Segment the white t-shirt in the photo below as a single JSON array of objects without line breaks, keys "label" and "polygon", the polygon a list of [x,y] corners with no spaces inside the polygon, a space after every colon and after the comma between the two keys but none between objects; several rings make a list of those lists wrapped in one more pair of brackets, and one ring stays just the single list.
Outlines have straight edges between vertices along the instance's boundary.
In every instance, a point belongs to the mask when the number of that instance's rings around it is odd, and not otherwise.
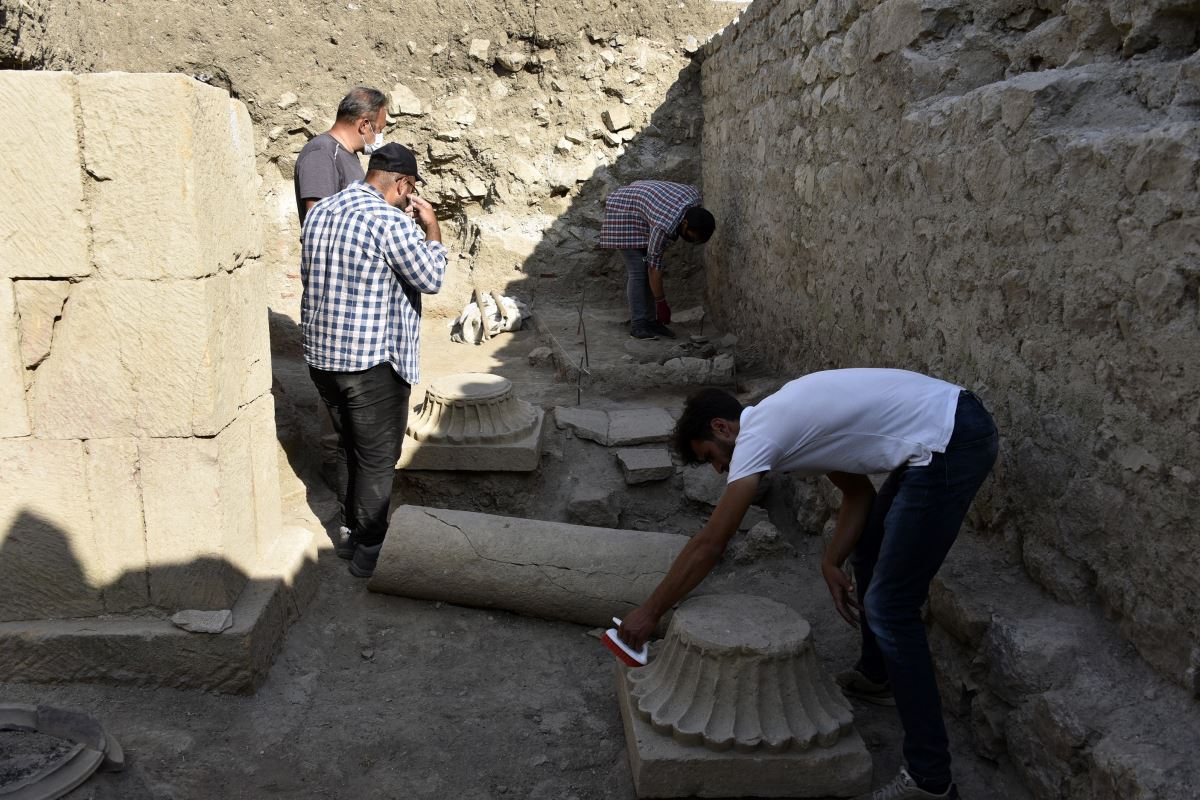
[{"label": "white t-shirt", "polygon": [[953,431],[958,398],[962,387],[904,369],[863,369],[818,371],[790,382],[755,406],[743,410],[729,470],[728,483],[769,469],[809,476],[836,471],[859,474],[886,473],[903,464],[922,467],[930,462],[934,453],[944,452]]}]

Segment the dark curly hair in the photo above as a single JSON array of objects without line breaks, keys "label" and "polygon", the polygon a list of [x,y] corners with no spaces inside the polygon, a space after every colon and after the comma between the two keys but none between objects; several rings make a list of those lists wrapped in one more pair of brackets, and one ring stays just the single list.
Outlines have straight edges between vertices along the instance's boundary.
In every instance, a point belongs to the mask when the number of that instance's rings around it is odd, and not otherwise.
[{"label": "dark curly hair", "polygon": [[707,388],[696,392],[687,399],[682,413],[675,426],[672,435],[672,446],[685,464],[696,464],[701,463],[692,449],[692,442],[698,440],[711,440],[713,436],[710,422],[717,418],[738,422],[743,409],[742,404],[731,394],[721,389]]}]

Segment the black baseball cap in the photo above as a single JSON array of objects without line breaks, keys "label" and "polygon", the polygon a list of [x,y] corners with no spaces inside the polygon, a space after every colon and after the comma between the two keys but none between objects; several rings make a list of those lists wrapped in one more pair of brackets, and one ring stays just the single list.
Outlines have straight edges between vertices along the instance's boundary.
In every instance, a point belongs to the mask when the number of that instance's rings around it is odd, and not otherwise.
[{"label": "black baseball cap", "polygon": [[424,179],[419,175],[415,154],[408,148],[397,143],[387,143],[372,154],[369,159],[368,170],[372,171],[376,170],[411,175],[420,183],[425,183]]}]

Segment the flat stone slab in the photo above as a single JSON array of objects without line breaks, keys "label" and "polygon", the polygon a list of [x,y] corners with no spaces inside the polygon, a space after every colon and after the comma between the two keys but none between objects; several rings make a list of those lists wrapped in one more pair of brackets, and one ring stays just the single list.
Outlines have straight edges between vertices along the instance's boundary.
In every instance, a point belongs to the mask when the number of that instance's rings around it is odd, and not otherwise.
[{"label": "flat stone slab", "polygon": [[676,421],[666,409],[657,407],[649,408],[611,411],[609,415],[608,444],[612,446],[624,446],[664,442],[668,441]]},{"label": "flat stone slab", "polygon": [[554,412],[557,428],[570,430],[580,438],[591,440],[603,445],[608,445],[609,416],[607,412],[600,410],[565,407],[554,408]]},{"label": "flat stone slab", "polygon": [[674,474],[674,465],[668,451],[663,448],[622,448],[616,452],[617,459],[623,471],[626,483],[631,485],[666,479]]},{"label": "flat stone slab", "polygon": [[773,754],[763,751],[740,752],[736,750],[717,752],[704,747],[683,745],[657,732],[634,711],[625,676],[626,667],[615,663],[618,700],[636,792],[639,798],[696,797],[851,797],[870,790],[872,760],[861,737],[855,730],[843,736],[832,746]]},{"label": "flat stone slab", "polygon": [[172,616],[171,622],[184,630],[195,633],[212,634],[219,634],[233,626],[233,615],[230,609],[212,611],[204,610],[187,610],[178,612]]},{"label": "flat stone slab", "polygon": [[540,461],[544,411],[538,407],[535,411],[537,420],[533,428],[522,438],[509,442],[453,444],[430,441],[418,441],[407,435],[404,439],[400,457],[397,462],[396,469],[474,471],[513,471],[528,472],[536,470]]}]

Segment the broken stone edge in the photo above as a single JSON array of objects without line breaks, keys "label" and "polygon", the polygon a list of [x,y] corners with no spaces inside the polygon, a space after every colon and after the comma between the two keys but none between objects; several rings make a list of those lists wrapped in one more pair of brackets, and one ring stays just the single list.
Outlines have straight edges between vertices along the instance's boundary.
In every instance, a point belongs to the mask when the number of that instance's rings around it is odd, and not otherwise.
[{"label": "broken stone edge", "polygon": [[656,732],[637,713],[628,689],[627,667],[614,663],[619,707],[637,798],[696,797],[782,797],[805,798],[851,797],[871,790],[872,760],[860,735],[852,729],[832,746],[780,753],[727,751],[715,752],[706,748],[686,746]]},{"label": "broken stone edge", "polygon": [[120,615],[74,619],[0,622],[0,680],[36,683],[98,683],[130,686],[199,689],[236,694],[250,694],[262,684],[289,628],[315,596],[318,585],[315,536],[307,530],[307,537],[295,536],[282,541],[292,549],[273,558],[277,574],[250,578],[233,608],[234,626],[217,635],[197,636],[173,625],[168,618]]}]

